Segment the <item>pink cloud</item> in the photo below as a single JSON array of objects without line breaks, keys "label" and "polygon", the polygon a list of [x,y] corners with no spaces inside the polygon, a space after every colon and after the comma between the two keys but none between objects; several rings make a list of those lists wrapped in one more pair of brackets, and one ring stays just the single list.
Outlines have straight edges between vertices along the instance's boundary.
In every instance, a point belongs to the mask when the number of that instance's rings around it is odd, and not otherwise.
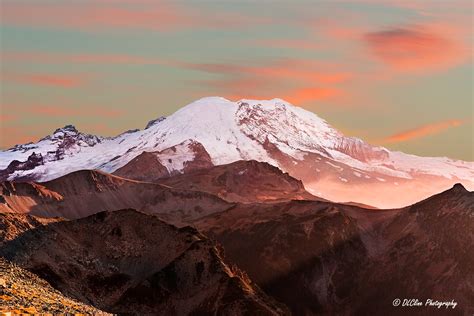
[{"label": "pink cloud", "polygon": [[47,52],[1,52],[1,59],[16,62],[25,62],[48,63],[55,64],[59,63],[96,64],[137,64],[141,65],[164,64],[162,65],[170,64],[170,61],[167,61],[160,58],[126,54],[86,54],[88,53],[74,54],[55,53]]},{"label": "pink cloud", "polygon": [[215,73],[227,75],[244,75],[264,77],[287,79],[296,79],[314,82],[323,82],[332,83],[343,82],[349,80],[353,74],[348,71],[338,71],[322,69],[319,63],[310,61],[294,60],[289,59],[270,63],[260,66],[256,66],[210,63],[178,63],[181,67],[186,68],[194,69],[211,73]]},{"label": "pink cloud", "polygon": [[34,85],[41,85],[52,86],[56,87],[69,88],[76,87],[83,84],[85,81],[82,76],[60,75],[41,74],[9,74],[5,75],[1,75],[3,80],[11,80],[18,83]]},{"label": "pink cloud", "polygon": [[250,41],[249,43],[264,47],[288,48],[299,50],[315,50],[324,49],[328,47],[323,43],[312,40],[304,39],[272,39],[270,40],[266,40]]},{"label": "pink cloud", "polygon": [[383,140],[387,143],[395,143],[409,141],[413,139],[421,138],[423,137],[440,133],[448,129],[460,126],[466,123],[465,121],[459,120],[448,120],[434,123],[421,126],[392,135]]},{"label": "pink cloud", "polygon": [[94,1],[80,1],[69,3],[56,2],[54,3],[10,2],[3,4],[2,24],[11,25],[63,29],[70,29],[95,32],[114,30],[135,29],[162,31],[172,31],[187,28],[225,27],[230,28],[251,26],[271,22],[267,18],[255,16],[244,16],[225,11],[216,13],[204,14],[198,5],[186,4],[170,1],[110,1],[96,0]]},{"label": "pink cloud", "polygon": [[310,88],[302,88],[291,91],[282,98],[296,105],[312,101],[322,100],[337,97],[343,94],[340,89],[324,87],[314,87]]},{"label": "pink cloud", "polygon": [[4,24],[24,26],[34,26],[54,28],[62,28],[88,30],[100,30],[100,28],[140,28],[164,30],[171,27],[175,27],[186,22],[182,16],[176,14],[180,12],[172,6],[162,3],[152,9],[147,6],[122,6],[111,3],[100,1],[97,2],[85,1],[84,2],[44,4],[32,3],[22,3],[18,2],[12,3],[7,3],[3,5],[4,14],[2,15]]},{"label": "pink cloud", "polygon": [[30,142],[37,140],[33,132],[27,130],[19,126],[10,126],[0,125],[0,148],[8,148],[13,146],[17,144],[22,144]]},{"label": "pink cloud", "polygon": [[[336,86],[353,79],[355,74],[348,71],[340,71],[329,66],[317,62],[286,59],[256,66],[250,65],[216,64],[189,64],[191,63],[182,64],[182,67],[213,73],[224,75],[226,78],[205,82],[215,88],[224,91],[224,94],[232,99],[259,97],[257,98],[273,97],[276,95],[296,104],[299,104],[311,101],[339,97],[343,95],[341,88]],[[289,82],[294,87],[288,87]],[[258,91],[258,95],[254,94]]]},{"label": "pink cloud", "polygon": [[27,111],[34,114],[39,115],[45,116],[64,117],[87,117],[93,115],[94,117],[113,118],[120,117],[125,113],[122,111],[117,109],[113,109],[96,106],[93,107],[93,111],[86,111],[84,106],[81,106],[81,109],[62,106],[44,105],[37,105],[31,106],[31,105],[27,107]]},{"label": "pink cloud", "polygon": [[10,114],[0,114],[0,123],[3,123],[12,121],[16,119],[17,117],[17,116]]}]

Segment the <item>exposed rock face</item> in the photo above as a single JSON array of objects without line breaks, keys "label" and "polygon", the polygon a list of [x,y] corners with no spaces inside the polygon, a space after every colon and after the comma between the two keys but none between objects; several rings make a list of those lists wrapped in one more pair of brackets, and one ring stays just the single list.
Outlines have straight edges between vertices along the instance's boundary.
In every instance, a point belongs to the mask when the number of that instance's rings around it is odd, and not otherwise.
[{"label": "exposed rock face", "polygon": [[200,143],[196,141],[191,141],[188,143],[188,147],[191,152],[193,152],[194,156],[192,160],[186,161],[184,163],[184,167],[182,171],[184,173],[192,172],[192,171],[209,168],[213,166],[212,160],[209,154],[206,150],[204,146]]},{"label": "exposed rock face", "polygon": [[191,314],[220,315],[280,315],[289,313],[285,308],[268,297],[239,270],[226,262],[221,251],[215,244],[192,228],[188,227],[179,229],[154,217],[131,210],[123,210],[112,212],[103,212],[79,220],[58,222],[30,230],[0,248],[0,255],[41,276],[57,289],[66,295],[91,304],[109,312],[141,315],[148,314],[183,315]]},{"label": "exposed rock face", "polygon": [[163,219],[171,223],[182,225],[203,216],[209,215],[213,212],[219,212],[229,208],[233,205],[209,193],[170,188],[159,184],[129,180],[107,174],[102,172],[85,170],[73,173],[49,182],[39,184],[35,183],[23,183],[3,182],[0,187],[4,203],[0,203],[0,212],[28,213],[45,217],[61,217],[72,219],[84,217],[101,211],[128,208],[134,208],[144,212],[157,214]]},{"label": "exposed rock face", "polygon": [[[45,164],[41,153],[37,154],[34,151],[27,159],[26,161],[22,162],[15,160],[8,165],[6,169],[0,171],[0,181],[6,181],[10,175],[17,171],[22,171],[31,170],[39,166]],[[33,180],[35,176],[27,176],[23,178],[19,177],[17,181],[24,180]]]},{"label": "exposed rock face", "polygon": [[0,181],[5,181],[12,177],[17,181],[34,181],[42,178],[42,174],[32,173],[30,171],[39,169],[48,163],[58,161],[73,155],[79,153],[84,149],[92,147],[102,142],[105,138],[80,132],[72,125],[67,125],[62,128],[56,129],[52,134],[45,137],[35,144],[31,143],[22,145],[18,145],[8,150],[11,155],[25,156],[25,153],[31,153],[25,161],[12,160],[6,168],[0,171]]},{"label": "exposed rock face", "polygon": [[301,181],[293,178],[279,169],[267,163],[252,161],[240,161],[225,165],[222,165],[174,176],[166,179],[161,179],[159,182],[168,186],[175,188],[208,192],[216,195],[230,202],[241,202],[245,203],[266,202],[271,202],[294,199],[299,200],[306,199],[313,200],[318,199],[306,191]]},{"label": "exposed rock face", "polygon": [[167,118],[163,116],[162,116],[160,117],[159,117],[155,119],[149,121],[146,126],[145,129],[148,129],[153,126],[165,120]]},{"label": "exposed rock face", "polygon": [[49,283],[35,275],[11,263],[0,257],[0,313],[5,314],[48,314],[76,314],[111,315],[97,309],[64,296],[63,294],[51,287]]},{"label": "exposed rock face", "polygon": [[[395,309],[392,305],[394,298],[413,298],[446,301],[455,300],[458,304],[453,313],[466,316],[474,312],[474,278],[470,270],[474,263],[474,254],[469,250],[474,242],[474,193],[466,191],[460,184],[454,188],[407,208],[387,211],[362,209],[357,207],[323,202],[294,201],[277,204],[233,209],[198,221],[196,226],[223,244],[228,258],[247,272],[249,276],[269,294],[289,306],[295,315],[343,314],[380,314],[397,315],[407,312],[407,308]],[[425,315],[440,312],[434,307],[408,311]]]}]

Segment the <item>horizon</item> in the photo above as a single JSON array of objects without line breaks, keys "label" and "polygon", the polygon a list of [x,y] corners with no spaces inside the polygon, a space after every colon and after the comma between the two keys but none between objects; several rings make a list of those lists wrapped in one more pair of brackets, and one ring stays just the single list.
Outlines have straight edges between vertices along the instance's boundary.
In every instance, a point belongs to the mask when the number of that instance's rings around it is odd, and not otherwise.
[{"label": "horizon", "polygon": [[360,138],[371,144],[421,156],[444,157],[474,162],[473,127],[473,35],[471,26],[472,6],[470,1],[434,1],[427,5],[425,1],[357,0],[305,2],[295,5],[288,2],[258,3],[148,1],[118,1],[90,0],[66,3],[59,1],[5,0],[0,3],[1,69],[0,112],[0,147],[3,151],[15,145],[35,141],[67,122],[90,134],[112,136],[140,126],[154,117],[168,116],[183,106],[205,95],[219,95],[231,100],[279,98],[317,114],[346,135]]}]

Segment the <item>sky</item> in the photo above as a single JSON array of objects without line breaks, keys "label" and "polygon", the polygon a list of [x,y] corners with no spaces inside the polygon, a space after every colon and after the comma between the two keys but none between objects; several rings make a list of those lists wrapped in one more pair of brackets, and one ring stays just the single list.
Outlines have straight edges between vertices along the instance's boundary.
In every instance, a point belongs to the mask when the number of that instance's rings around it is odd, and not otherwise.
[{"label": "sky", "polygon": [[201,97],[220,96],[236,101],[243,98],[260,99],[281,98],[315,113],[348,136],[356,136],[372,144],[424,156],[441,156],[474,161],[473,68],[473,5],[472,1],[438,0],[252,1],[70,0],[0,0],[0,148],[6,149],[18,144],[37,140],[67,124],[74,124],[80,131],[111,137],[129,129],[143,128],[149,120],[166,115]]}]

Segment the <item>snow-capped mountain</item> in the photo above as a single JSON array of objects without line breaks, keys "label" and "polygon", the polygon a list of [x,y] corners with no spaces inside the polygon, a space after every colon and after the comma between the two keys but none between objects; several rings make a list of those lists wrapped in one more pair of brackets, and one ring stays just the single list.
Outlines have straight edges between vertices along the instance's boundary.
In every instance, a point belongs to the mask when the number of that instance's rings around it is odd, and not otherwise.
[{"label": "snow-capped mountain", "polygon": [[370,145],[359,139],[345,136],[313,113],[292,105],[280,99],[266,100],[242,100],[234,102],[218,97],[207,97],[189,104],[168,117],[150,121],[145,130],[131,130],[110,139],[81,133],[69,125],[57,130],[52,134],[33,144],[19,145],[0,153],[0,176],[5,180],[31,179],[46,181],[80,169],[98,169],[108,172],[114,172],[145,151],[157,153],[158,158],[168,171],[182,172],[186,162],[194,159],[195,154],[186,146],[178,146],[189,142],[200,144],[210,156],[212,164],[221,165],[240,160],[255,160],[267,162],[302,180],[309,191],[322,197],[337,201],[355,201],[378,206],[391,207],[404,205],[418,200],[460,182],[468,188],[474,188],[474,163],[444,158],[427,158],[390,151],[385,148]]}]

